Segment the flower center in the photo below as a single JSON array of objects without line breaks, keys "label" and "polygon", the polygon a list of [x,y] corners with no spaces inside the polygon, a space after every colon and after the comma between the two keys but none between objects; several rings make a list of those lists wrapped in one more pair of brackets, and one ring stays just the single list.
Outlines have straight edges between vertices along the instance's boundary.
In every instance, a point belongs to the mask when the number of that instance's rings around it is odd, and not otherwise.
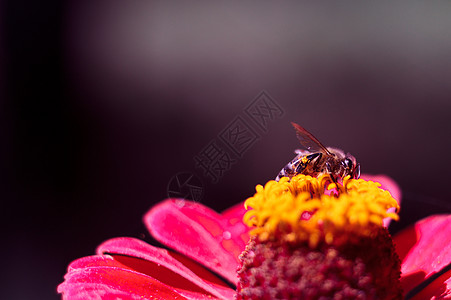
[{"label": "flower center", "polygon": [[279,182],[269,181],[264,187],[259,184],[256,188],[256,194],[245,202],[246,209],[253,208],[244,215],[244,221],[248,226],[253,227],[251,234],[258,236],[260,240],[273,239],[283,239],[289,241],[308,241],[311,247],[315,247],[318,242],[322,240],[329,244],[343,242],[342,237],[346,234],[346,242],[349,237],[360,236],[372,236],[374,229],[383,225],[383,219],[387,217],[398,220],[398,214],[386,212],[389,208],[394,207],[398,210],[399,206],[388,191],[382,190],[379,183],[357,179],[352,179],[348,176],[344,178],[342,183],[334,183],[327,173],[317,178],[302,174],[294,177],[290,180],[286,177],[281,178]]},{"label": "flower center", "polygon": [[389,192],[379,188],[380,184],[362,179],[350,179],[349,175],[340,182],[334,182],[330,176],[326,174],[317,178],[305,175],[297,175],[291,179],[284,177],[279,182],[270,181],[264,186],[258,185],[254,196],[245,201],[246,209],[253,208],[244,215],[244,222],[252,228],[250,241],[240,257],[241,263],[238,273],[237,299],[316,299],[323,296],[340,299],[400,299],[402,294],[399,282],[400,270],[400,262],[395,252],[392,241],[387,229],[383,227],[383,219],[388,217],[397,220],[398,214],[386,212],[391,207],[400,208]]}]

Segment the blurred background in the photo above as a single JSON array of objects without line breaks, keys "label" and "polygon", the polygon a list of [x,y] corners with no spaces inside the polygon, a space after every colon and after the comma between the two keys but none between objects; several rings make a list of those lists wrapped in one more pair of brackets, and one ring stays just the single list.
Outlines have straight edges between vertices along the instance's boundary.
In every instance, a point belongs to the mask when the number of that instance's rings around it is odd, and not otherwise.
[{"label": "blurred background", "polygon": [[[305,127],[327,146],[335,146],[350,152],[360,161],[363,173],[386,174],[398,182],[404,195],[400,222],[391,227],[392,233],[430,214],[451,212],[449,185],[451,141],[451,3],[350,3],[215,3],[208,2],[172,3],[160,1],[3,1],[0,58],[0,104],[2,231],[1,299],[58,299],[55,288],[62,280],[68,264],[78,257],[94,254],[96,246],[106,239],[119,236],[131,236],[151,241],[141,218],[151,206],[167,197],[171,181],[179,172],[191,173],[202,193],[198,201],[220,211],[253,195],[255,185],[273,179],[282,167],[294,157],[293,150],[300,147],[289,122],[294,121]],[[213,183],[199,161],[212,146],[234,164],[221,163],[224,168]]]}]

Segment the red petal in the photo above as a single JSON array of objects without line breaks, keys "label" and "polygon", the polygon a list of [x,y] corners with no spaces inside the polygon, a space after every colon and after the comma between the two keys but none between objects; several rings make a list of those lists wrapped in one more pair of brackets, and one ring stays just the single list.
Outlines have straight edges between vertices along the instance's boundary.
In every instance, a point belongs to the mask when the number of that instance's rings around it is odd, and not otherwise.
[{"label": "red petal", "polygon": [[230,231],[229,220],[210,209],[198,203],[183,200],[169,199],[153,207],[144,217],[144,221],[151,234],[160,242],[195,260],[210,269],[216,272],[231,282],[236,283],[236,269],[239,263],[238,256],[244,248],[242,240],[233,239]]},{"label": "red petal", "polygon": [[[401,191],[399,187],[394,180],[387,176],[383,175],[376,175],[362,174],[361,178],[368,181],[369,180],[376,182],[378,182],[381,184],[381,188],[389,191],[393,198],[397,201],[400,206],[401,202],[401,198],[402,196]],[[384,226],[387,228],[392,220],[391,218],[387,218],[383,220],[384,222]],[[391,208],[387,211],[391,212],[395,212],[395,208]]]},{"label": "red petal", "polygon": [[63,294],[64,299],[78,300],[89,299],[175,299],[189,299],[182,296],[171,288],[148,276],[125,268],[115,261],[109,256],[92,256],[75,261],[70,267],[69,271],[65,276],[65,282],[58,286],[58,292]]},{"label": "red petal", "polygon": [[[144,270],[140,267],[139,271],[144,273],[170,286],[185,290],[190,290],[199,292],[200,288],[221,299],[228,299],[232,298],[235,292],[224,283],[211,273],[192,261],[178,254],[169,252],[164,249],[154,247],[142,241],[131,238],[116,238],[105,242],[99,246],[97,251],[100,255],[105,253],[125,255],[141,259],[142,263],[153,266],[153,268],[148,268]],[[119,257],[115,256],[115,260],[124,260]]]},{"label": "red petal", "polygon": [[413,297],[411,298],[412,300],[437,299],[451,299],[451,271],[448,271],[436,279],[426,287]]},{"label": "red petal", "polygon": [[[405,229],[394,237],[396,248],[402,261],[402,274],[401,281],[406,292],[409,291],[424,280],[437,273],[451,262],[451,215],[437,215],[429,217],[418,222],[412,227]],[[444,293],[451,296],[450,275],[449,271],[434,281],[434,286],[438,285],[442,288],[440,294]],[[438,292],[439,288],[434,290]],[[426,289],[430,290],[430,286]]]}]

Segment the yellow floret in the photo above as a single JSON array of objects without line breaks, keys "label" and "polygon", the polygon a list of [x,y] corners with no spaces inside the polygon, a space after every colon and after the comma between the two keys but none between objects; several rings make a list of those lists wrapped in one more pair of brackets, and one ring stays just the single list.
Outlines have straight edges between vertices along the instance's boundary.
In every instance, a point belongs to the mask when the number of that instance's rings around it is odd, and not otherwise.
[{"label": "yellow floret", "polygon": [[[279,182],[271,180],[263,186],[257,185],[255,196],[248,198],[245,202],[245,206],[248,210],[244,216],[244,221],[248,226],[253,227],[251,234],[256,235],[261,239],[281,238],[291,242],[296,241],[306,241],[314,248],[321,240],[329,244],[339,241],[344,236],[349,235],[354,237],[363,235],[367,236],[374,232],[374,227],[383,227],[383,219],[388,217],[397,220],[398,214],[386,212],[388,209],[394,207],[398,210],[399,206],[389,192],[381,189],[379,183],[357,179],[352,179],[348,176],[344,178],[342,183],[334,182],[330,176],[326,174],[316,177],[300,174],[290,179],[286,177],[281,178]],[[310,220],[302,217],[304,212],[312,213]]]}]

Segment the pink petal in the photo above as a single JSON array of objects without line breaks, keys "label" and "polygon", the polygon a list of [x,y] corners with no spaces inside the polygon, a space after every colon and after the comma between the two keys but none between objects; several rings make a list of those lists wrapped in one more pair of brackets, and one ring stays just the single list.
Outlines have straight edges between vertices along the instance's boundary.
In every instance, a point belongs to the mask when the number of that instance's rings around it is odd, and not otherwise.
[{"label": "pink petal", "polygon": [[243,217],[246,211],[247,211],[244,206],[244,202],[241,202],[229,208],[221,213],[223,218],[227,219],[227,229],[231,234],[231,238],[240,248],[240,252],[244,251],[246,245],[249,240],[249,233],[250,229],[247,225],[243,223]]},{"label": "pink petal", "polygon": [[[152,235],[159,241],[164,244],[193,259],[219,274],[234,284],[237,278],[236,273],[236,269],[239,263],[238,256],[244,248],[244,242],[235,236],[235,231],[230,232],[230,224],[228,219],[208,208],[198,203],[177,199],[168,199],[152,208],[144,217],[144,222]],[[239,233],[243,229],[237,229]]]},{"label": "pink petal", "polygon": [[[401,198],[402,196],[401,191],[399,187],[394,180],[387,176],[383,175],[375,175],[363,174],[362,173],[361,178],[365,180],[370,180],[375,182],[379,182],[381,184],[381,188],[389,191],[393,198],[397,201],[400,206],[401,202]],[[383,220],[385,228],[386,226],[387,228],[392,220],[391,218],[386,218]],[[390,212],[395,212],[395,208],[391,208],[387,211]]]},{"label": "pink petal", "polygon": [[[223,299],[232,299],[235,292],[224,283],[211,273],[192,261],[176,253],[172,253],[164,249],[154,247],[142,241],[131,238],[116,238],[107,241],[100,245],[97,250],[98,254],[114,254],[125,255],[140,259],[148,265],[153,265],[152,269],[148,268],[145,273],[169,286],[175,287],[179,290],[193,290],[199,293],[200,288],[214,296]],[[121,257],[115,256],[116,261]]]},{"label": "pink petal", "polygon": [[389,191],[393,198],[397,200],[399,205],[400,204],[402,195],[401,191],[399,187],[394,180],[389,177],[385,175],[378,175],[362,174],[361,177],[363,179],[381,183],[381,188]]},{"label": "pink petal", "polygon": [[180,294],[158,281],[146,275],[122,267],[119,263],[115,262],[111,256],[91,256],[75,261],[69,271],[65,276],[65,282],[58,286],[58,292],[63,294],[63,299],[79,300],[88,299],[190,299],[181,296]]},{"label": "pink petal", "polygon": [[[437,215],[429,217],[418,222],[412,227],[405,229],[394,237],[396,248],[402,262],[402,276],[401,281],[405,290],[408,291],[426,279],[437,273],[451,262],[451,215]],[[451,282],[450,278],[451,272],[448,271],[433,282],[434,290],[430,286],[422,291],[424,293],[433,291],[435,296],[442,297],[446,296],[451,297]]]}]

